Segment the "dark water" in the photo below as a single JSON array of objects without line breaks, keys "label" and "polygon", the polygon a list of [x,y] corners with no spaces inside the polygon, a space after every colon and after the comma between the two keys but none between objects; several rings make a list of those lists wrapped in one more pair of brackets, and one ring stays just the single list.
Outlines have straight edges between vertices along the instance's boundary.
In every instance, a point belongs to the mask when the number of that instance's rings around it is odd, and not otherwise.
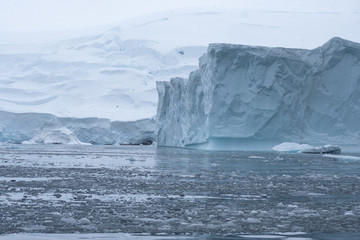
[{"label": "dark water", "polygon": [[[353,158],[338,160],[319,155],[283,154],[272,152],[212,152],[171,148],[112,146],[36,146],[10,145],[0,147],[0,233],[4,239],[14,233],[26,233],[28,239],[35,233],[46,233],[48,238],[55,233],[91,233],[87,239],[94,239],[95,233],[128,233],[134,236],[146,234],[141,239],[164,235],[176,239],[359,239],[360,219],[360,162]],[[356,157],[360,154],[349,154]]]}]

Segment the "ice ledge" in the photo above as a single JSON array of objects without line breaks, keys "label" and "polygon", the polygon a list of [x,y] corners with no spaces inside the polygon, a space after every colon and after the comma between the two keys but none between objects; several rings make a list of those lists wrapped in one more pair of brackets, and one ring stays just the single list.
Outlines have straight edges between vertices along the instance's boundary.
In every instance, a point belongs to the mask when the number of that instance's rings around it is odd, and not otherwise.
[{"label": "ice ledge", "polygon": [[102,118],[60,118],[50,114],[32,113],[12,113],[0,111],[0,142],[12,143],[41,144],[94,144],[98,145],[123,144],[151,144],[155,139],[154,131],[155,131],[155,119],[146,119],[128,122],[116,121],[112,121]]}]

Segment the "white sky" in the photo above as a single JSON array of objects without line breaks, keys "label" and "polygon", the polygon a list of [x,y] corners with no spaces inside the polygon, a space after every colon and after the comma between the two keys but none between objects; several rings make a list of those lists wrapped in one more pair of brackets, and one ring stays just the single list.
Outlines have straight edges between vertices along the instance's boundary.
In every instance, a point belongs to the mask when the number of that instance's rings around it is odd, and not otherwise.
[{"label": "white sky", "polygon": [[313,12],[339,12],[343,14],[353,14],[360,13],[360,0],[0,0],[0,32],[13,31],[41,31],[65,29],[73,29],[84,28],[102,25],[138,16],[171,9],[209,7],[251,10],[282,11]]}]

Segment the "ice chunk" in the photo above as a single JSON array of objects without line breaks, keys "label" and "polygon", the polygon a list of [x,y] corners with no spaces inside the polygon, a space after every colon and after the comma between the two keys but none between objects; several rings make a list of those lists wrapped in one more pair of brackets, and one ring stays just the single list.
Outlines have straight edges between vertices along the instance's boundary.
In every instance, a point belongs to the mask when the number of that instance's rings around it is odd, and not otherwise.
[{"label": "ice chunk", "polygon": [[78,222],[80,225],[87,225],[91,224],[90,220],[86,218],[81,218],[83,219],[79,219]]},{"label": "ice chunk", "polygon": [[315,154],[341,154],[341,148],[337,146],[328,145],[324,145],[326,146],[312,148],[310,149],[306,149],[302,151],[302,153]]},{"label": "ice chunk", "polygon": [[309,154],[340,154],[341,152],[341,148],[337,146],[327,145],[319,147],[314,147],[308,144],[300,144],[292,142],[285,142],[280,144],[273,147],[272,150],[282,152],[306,153]]},{"label": "ice chunk", "polygon": [[282,143],[273,147],[272,150],[282,152],[300,152],[308,150],[313,148],[313,146],[306,144],[300,144],[293,142],[286,142]]},{"label": "ice chunk", "polygon": [[326,157],[333,158],[338,160],[347,162],[360,161],[360,157],[356,156],[340,155],[327,154],[322,156]]},{"label": "ice chunk", "polygon": [[285,142],[280,144],[273,147],[272,150],[282,152],[293,152],[297,153],[318,154],[340,154],[341,152],[341,148],[337,146],[327,145],[319,147],[314,147],[308,144],[300,144],[292,142]]}]

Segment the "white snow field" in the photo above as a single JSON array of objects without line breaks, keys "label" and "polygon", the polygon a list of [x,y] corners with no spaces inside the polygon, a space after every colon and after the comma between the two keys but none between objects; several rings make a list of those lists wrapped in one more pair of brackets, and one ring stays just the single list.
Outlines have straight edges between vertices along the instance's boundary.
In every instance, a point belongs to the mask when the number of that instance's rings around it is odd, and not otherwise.
[{"label": "white snow field", "polygon": [[322,46],[312,50],[281,48],[258,47],[242,45],[222,44],[210,44],[206,55],[202,56],[199,69],[191,73],[188,79],[174,78],[169,82],[158,82],[159,104],[157,118],[158,130],[158,145],[183,147],[195,144],[197,148],[214,149],[222,149],[224,143],[238,149],[243,147],[241,142],[266,143],[295,142],[304,142],[314,145],[324,145],[329,143],[337,145],[346,144],[359,144],[360,140],[360,44],[339,38],[333,38]]}]

